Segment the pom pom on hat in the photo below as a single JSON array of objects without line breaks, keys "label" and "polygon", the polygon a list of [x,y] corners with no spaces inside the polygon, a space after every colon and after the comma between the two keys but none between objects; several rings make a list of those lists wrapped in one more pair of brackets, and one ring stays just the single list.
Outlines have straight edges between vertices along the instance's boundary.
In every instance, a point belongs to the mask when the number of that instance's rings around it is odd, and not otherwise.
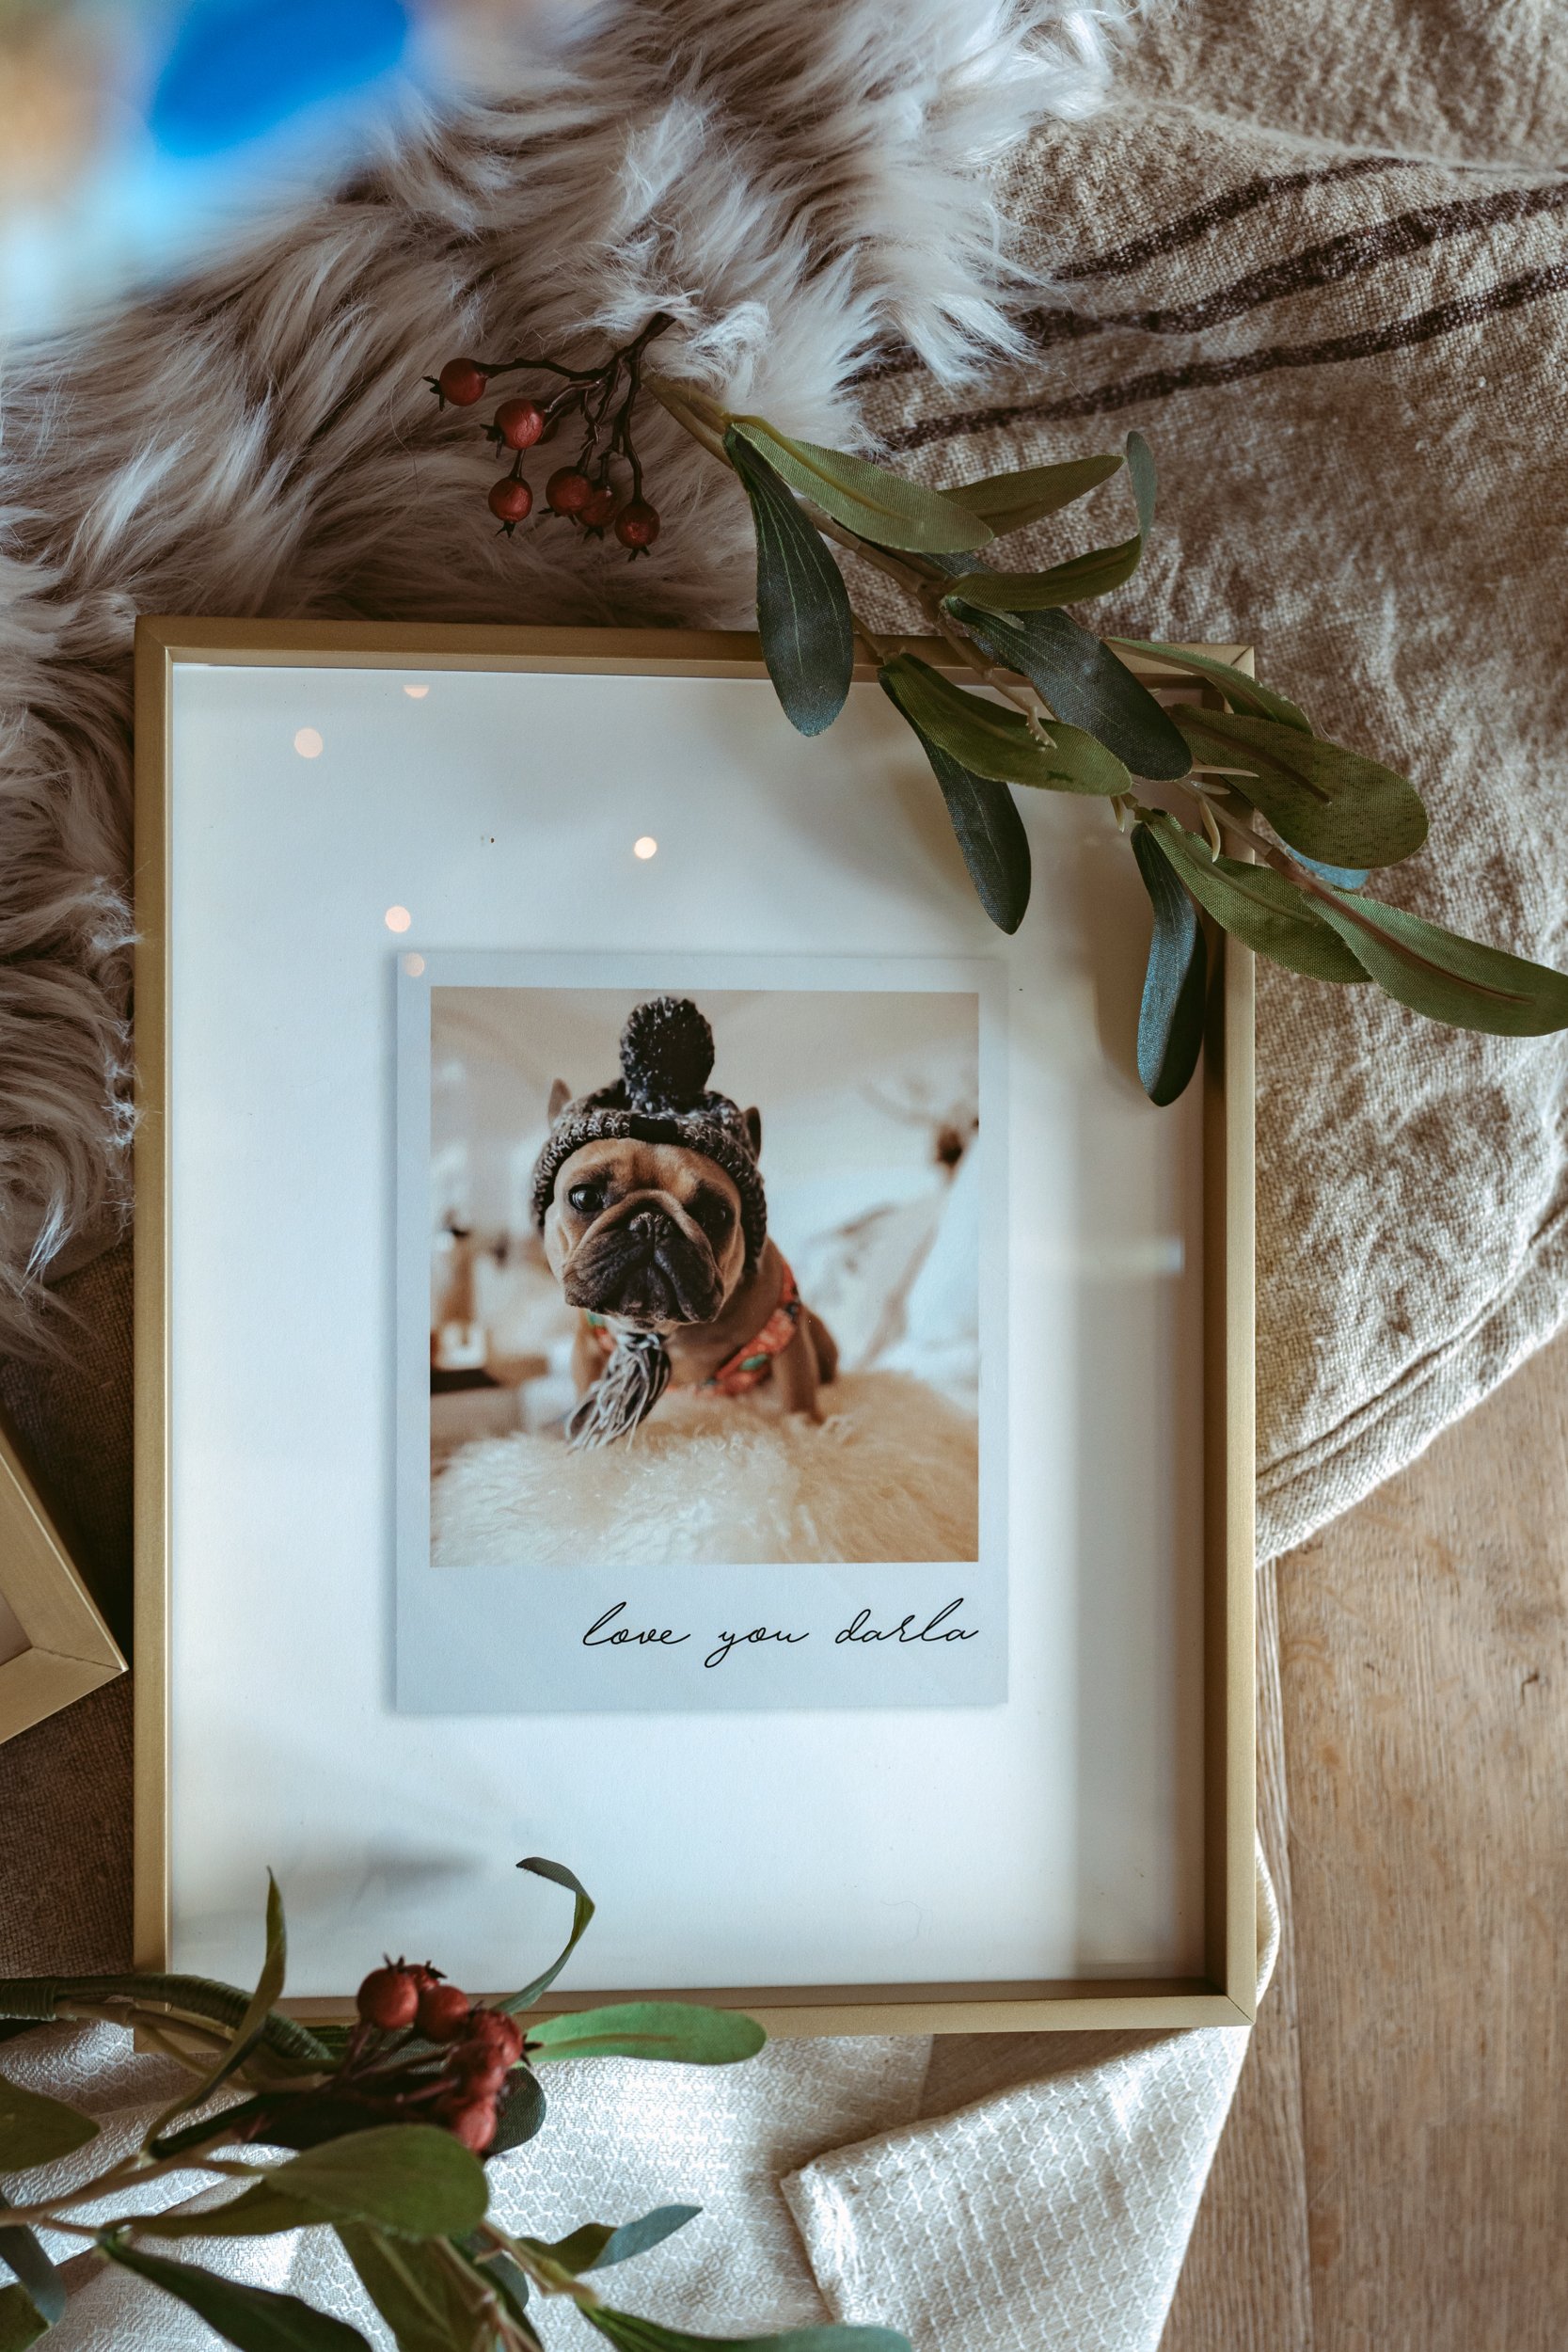
[{"label": "pom pom on hat", "polygon": [[649,1116],[692,1111],[702,1104],[716,1052],[710,1024],[693,1002],[664,996],[640,1004],[627,1018],[620,1042],[620,1056],[628,1106]]}]

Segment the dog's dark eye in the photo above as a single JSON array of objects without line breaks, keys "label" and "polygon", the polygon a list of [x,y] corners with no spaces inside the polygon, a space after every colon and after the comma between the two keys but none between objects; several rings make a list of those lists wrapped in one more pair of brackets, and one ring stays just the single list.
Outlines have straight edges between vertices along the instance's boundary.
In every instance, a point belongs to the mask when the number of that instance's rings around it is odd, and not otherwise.
[{"label": "dog's dark eye", "polygon": [[727,1200],[716,1193],[705,1191],[698,1195],[693,1204],[693,1212],[698,1221],[710,1235],[718,1236],[727,1232],[733,1221],[733,1212]]},{"label": "dog's dark eye", "polygon": [[604,1195],[602,1184],[594,1182],[583,1182],[570,1187],[567,1198],[570,1205],[581,1214],[587,1215],[594,1212],[602,1205]]}]

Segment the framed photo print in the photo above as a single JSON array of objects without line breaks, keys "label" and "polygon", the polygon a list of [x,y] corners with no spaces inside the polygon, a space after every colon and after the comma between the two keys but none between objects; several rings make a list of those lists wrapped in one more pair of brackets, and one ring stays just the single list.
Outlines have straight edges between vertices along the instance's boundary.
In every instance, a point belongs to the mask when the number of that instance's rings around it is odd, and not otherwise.
[{"label": "framed photo print", "polygon": [[[1217,954],[1202,1084],[1161,1112],[1138,1089],[1131,1052],[1147,916],[1102,804],[1026,792],[1036,900],[1016,935],[994,930],[974,898],[932,775],[866,669],[830,739],[794,734],[745,635],[160,621],[138,630],[138,1957],[143,1965],[243,1978],[267,1867],[289,1899],[293,1986],[313,2007],[340,2005],[376,1949],[438,1947],[465,1984],[503,1986],[550,1937],[549,1893],[515,1867],[538,1851],[571,1865],[599,1901],[594,1935],[551,1995],[564,2007],[635,1991],[736,2003],[789,2032],[1241,2021],[1253,2000],[1251,978],[1245,955]],[[1157,690],[1203,691],[1145,663]]]},{"label": "framed photo print", "polygon": [[[548,954],[409,954],[400,959],[397,1707],[419,1714],[667,1713],[937,1708],[1004,1702],[1007,1691],[1006,1338],[1006,1160],[989,1138],[1005,1115],[1004,999],[994,963],[956,959]],[[639,1354],[640,1325],[655,1320],[671,1335],[650,1375]],[[453,1571],[472,1599],[460,1629],[449,1619]],[[498,1621],[529,1627],[523,1650],[494,1637]],[[744,1108],[712,1082],[744,1077]]]}]

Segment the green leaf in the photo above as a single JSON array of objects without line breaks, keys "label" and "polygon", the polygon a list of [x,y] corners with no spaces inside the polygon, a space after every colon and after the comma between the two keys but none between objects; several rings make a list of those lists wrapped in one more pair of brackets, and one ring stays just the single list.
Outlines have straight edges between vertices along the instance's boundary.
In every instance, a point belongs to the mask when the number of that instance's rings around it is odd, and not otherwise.
[{"label": "green leaf", "polygon": [[436,2248],[390,2238],[367,2224],[344,2223],[336,2233],[372,2304],[393,2332],[399,2352],[451,2352],[470,2343],[474,2329],[459,2291],[459,2285]]},{"label": "green leaf", "polygon": [[966,552],[990,542],[991,529],[953,497],[938,492],[862,458],[785,436],[757,417],[733,417],[729,431],[758,451],[777,475],[857,535],[893,548]]},{"label": "green leaf", "polygon": [[984,610],[1013,613],[1056,608],[1106,594],[1124,584],[1137,569],[1144,543],[1141,534],[1109,547],[1097,548],[1037,572],[971,571],[958,577],[951,593]]},{"label": "green leaf", "polygon": [[530,2024],[530,2052],[540,2059],[553,2060],[592,2056],[619,2056],[702,2064],[732,2063],[753,2056],[767,2039],[763,2027],[742,2013],[689,2004],[652,2001],[624,2003],[538,2019]]},{"label": "green leaf", "polygon": [[911,720],[910,723],[923,748],[941,788],[960,852],[987,915],[1008,935],[1017,930],[1026,910],[1032,883],[1032,861],[1027,834],[1007,784],[975,774],[956,760]]},{"label": "green leaf", "polygon": [[527,2064],[517,2064],[511,2069],[501,2101],[497,2131],[487,2153],[492,2156],[504,2153],[534,2137],[543,2125],[546,2111],[546,2096],[536,2075]]},{"label": "green leaf", "polygon": [[752,513],[757,556],[756,611],[763,654],[780,703],[792,724],[806,737],[816,736],[832,723],[847,700],[854,666],[853,627],[847,593],[840,571],[817,530],[808,521],[795,497],[765,461],[731,427],[723,444],[747,492]]},{"label": "green leaf", "polygon": [[569,1937],[560,1955],[547,1968],[518,1992],[494,2004],[512,2015],[527,2009],[557,1979],[594,1915],[594,1904],[575,1874],[565,1866],[539,1856],[521,1859],[516,1867],[562,1886],[574,1896],[574,1916]]},{"label": "green leaf", "polygon": [[1312,899],[1287,877],[1272,869],[1224,857],[1211,858],[1207,843],[1163,813],[1150,811],[1146,819],[1185,886],[1221,927],[1253,949],[1291,969],[1315,977],[1345,984],[1360,983],[1367,977],[1362,965],[1320,914]]},{"label": "green leaf", "polygon": [[278,2193],[309,2205],[332,2220],[366,2220],[394,2233],[422,2238],[461,2233],[477,2226],[488,2207],[483,2164],[449,2133],[430,2124],[391,2124],[304,2152],[269,2177]]},{"label": "green leaf", "polygon": [[1395,999],[1430,1017],[1456,1026],[1501,1035],[1536,1036],[1568,1027],[1568,975],[1450,933],[1442,928],[1378,901],[1335,892],[1319,911],[1373,979]]},{"label": "green leaf", "polygon": [[1022,615],[986,612],[950,595],[943,604],[969,630],[991,660],[1026,676],[1060,719],[1085,730],[1107,747],[1135,774],[1172,781],[1188,773],[1193,759],[1183,737],[1151,693],[1095,635],[1060,609]]},{"label": "green leaf", "polygon": [[[45,2324],[56,2325],[65,2313],[67,2296],[64,2280],[32,2230],[19,2223],[0,2227],[0,2260],[8,2267]],[[0,2210],[6,2202],[0,2198]]]},{"label": "green leaf", "polygon": [[329,2217],[308,2203],[281,2194],[263,2181],[225,2203],[203,2212],[174,2210],[136,2221],[137,2233],[175,2240],[261,2236],[320,2225]]},{"label": "green leaf", "polygon": [[1191,898],[1146,823],[1133,827],[1132,850],[1153,908],[1153,926],[1137,1033],[1137,1065],[1141,1084],[1155,1105],[1168,1104],[1182,1093],[1195,1072],[1202,1047],[1206,1007],[1207,956],[1205,938]]},{"label": "green leaf", "polygon": [[878,2326],[849,2325],[811,2326],[766,2335],[742,2338],[696,2336],[603,2305],[583,2310],[582,2315],[625,2352],[911,2352],[908,2340],[901,2332]]},{"label": "green leaf", "polygon": [[993,533],[999,536],[1023,527],[1069,505],[1117,472],[1125,461],[1122,453],[1112,453],[987,477],[979,481],[950,487],[946,494],[989,524]]},{"label": "green leaf", "polygon": [[119,2265],[149,2281],[196,2312],[219,2335],[244,2352],[370,2352],[363,2336],[347,2324],[317,2311],[297,2297],[239,2283],[196,2266],[148,2254],[116,2236],[100,2240],[103,2252]]},{"label": "green leaf", "polygon": [[31,2298],[19,2284],[0,2288],[0,2352],[24,2352],[46,2332],[51,2323],[39,2312]]},{"label": "green leaf", "polygon": [[222,2084],[234,2074],[260,2043],[270,2014],[282,1992],[286,1975],[287,1939],[282,1899],[276,1880],[269,1868],[263,1961],[258,1982],[236,2027],[229,2050],[194,2087],[181,2094],[157,2118],[145,2136],[143,2146],[155,2156],[162,2153],[162,2136],[174,2119],[205,2104]]},{"label": "green leaf", "polygon": [[1292,727],[1249,715],[1209,711],[1182,705],[1171,714],[1197,761],[1246,772],[1228,776],[1232,787],[1260,810],[1283,841],[1313,857],[1357,867],[1391,865],[1412,855],[1427,837],[1427,813],[1409,780],[1380,764]]},{"label": "green leaf", "polygon": [[150,2227],[162,2236],[248,2235],[329,2221],[364,2221],[402,2235],[422,2239],[455,2234],[475,2228],[486,2211],[487,2195],[483,2164],[448,2133],[429,2124],[388,2124],[314,2147],[272,2170],[231,2203],[202,2214],[171,2214]]},{"label": "green leaf", "polygon": [[1035,737],[1022,715],[962,690],[915,656],[901,653],[879,673],[881,683],[912,726],[974,774],[1042,788],[1091,794],[1115,794],[1131,788],[1131,776],[1123,764],[1085,731],[1060,722],[1049,725],[1050,744]]},{"label": "green leaf", "polygon": [[1134,431],[1126,437],[1125,455],[1140,524],[1137,535],[1112,546],[1098,548],[1038,572],[997,573],[988,568],[959,576],[952,593],[987,611],[1015,614],[1055,608],[1109,593],[1126,582],[1136,570],[1153,523],[1156,480],[1153,457],[1144,437]]},{"label": "green leaf", "polygon": [[1158,659],[1191,675],[1214,682],[1240,711],[1274,721],[1311,734],[1310,723],[1296,704],[1229,664],[1188,649],[1156,642],[1113,637],[1106,643]]},{"label": "green leaf", "polygon": [[[249,2009],[250,1996],[239,1988],[215,1980],[182,1975],[116,1973],[92,1976],[0,1979],[0,2016],[40,2022],[55,2019],[63,2002],[123,2000],[236,2028]],[[272,2055],[302,2071],[316,2071],[332,2056],[307,2027],[275,2013],[267,2018],[261,2039]]]},{"label": "green leaf", "polygon": [[475,2234],[459,2242],[460,2249],[480,2274],[499,2295],[515,2317],[524,2318],[531,2297],[531,2288],[528,2277],[506,2251],[483,2244]]},{"label": "green leaf", "polygon": [[574,2276],[617,2265],[651,2249],[698,2217],[703,2208],[695,2205],[673,2205],[657,2208],[635,2221],[621,2225],[585,2224],[557,2242],[526,2241]]},{"label": "green leaf", "polygon": [[8,2174],[55,2161],[89,2142],[99,2134],[96,2122],[63,2102],[25,2090],[0,2074],[0,2173]]}]

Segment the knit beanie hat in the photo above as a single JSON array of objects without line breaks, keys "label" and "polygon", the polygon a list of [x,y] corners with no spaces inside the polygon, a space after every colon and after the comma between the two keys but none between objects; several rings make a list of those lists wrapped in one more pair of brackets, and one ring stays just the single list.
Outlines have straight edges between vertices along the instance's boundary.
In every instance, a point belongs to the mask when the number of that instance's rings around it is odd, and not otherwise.
[{"label": "knit beanie hat", "polygon": [[726,1096],[705,1089],[716,1055],[710,1025],[691,1000],[661,996],[633,1009],[620,1040],[621,1079],[566,1103],[552,1125],[533,1170],[532,1209],[536,1224],[543,1229],[560,1167],[582,1145],[604,1136],[678,1144],[709,1157],[729,1175],[739,1192],[748,1268],[759,1259],[767,1235],[766,1197],[751,1136],[742,1111]]}]

